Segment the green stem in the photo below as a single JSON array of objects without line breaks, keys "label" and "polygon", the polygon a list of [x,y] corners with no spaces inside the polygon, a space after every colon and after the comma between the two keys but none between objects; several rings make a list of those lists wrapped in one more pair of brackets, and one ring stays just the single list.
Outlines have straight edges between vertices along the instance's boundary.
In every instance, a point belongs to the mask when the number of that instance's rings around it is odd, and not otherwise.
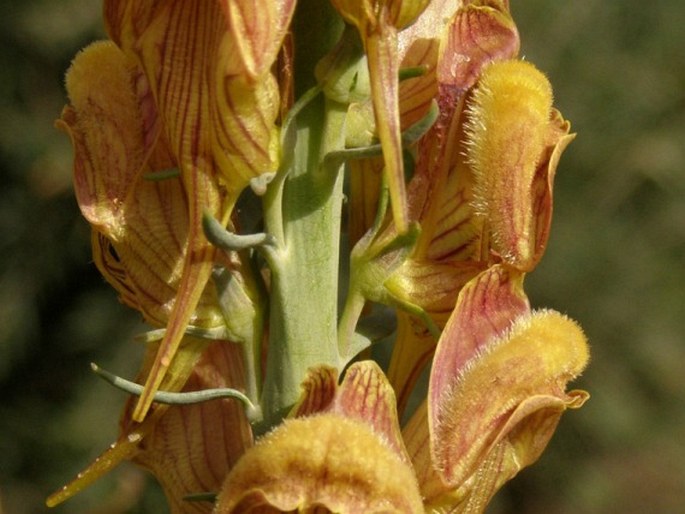
[{"label": "green stem", "polygon": [[[274,216],[274,222],[282,222],[283,240],[270,263],[272,275],[271,279],[270,332],[265,379],[261,403],[264,414],[265,429],[279,422],[297,400],[301,392],[300,385],[310,367],[325,365],[338,367],[340,363],[337,347],[337,301],[340,231],[343,178],[340,165],[332,169],[324,164],[324,156],[329,152],[344,148],[344,130],[346,106],[319,97],[304,108],[297,118],[297,136],[292,163],[282,191],[281,220]],[[269,223],[270,218],[266,218],[268,233],[273,233]]]}]

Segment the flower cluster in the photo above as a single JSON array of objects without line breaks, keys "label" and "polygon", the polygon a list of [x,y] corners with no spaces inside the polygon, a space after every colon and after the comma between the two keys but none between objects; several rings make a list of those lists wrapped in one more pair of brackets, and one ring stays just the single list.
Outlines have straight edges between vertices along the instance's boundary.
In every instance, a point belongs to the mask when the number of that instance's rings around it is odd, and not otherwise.
[{"label": "flower cluster", "polygon": [[[531,64],[518,58],[519,37],[506,0],[333,0],[331,5],[307,0],[104,0],[108,40],[92,44],[76,57],[66,77],[70,102],[57,124],[70,135],[75,152],[74,183],[80,210],[91,225],[94,262],[125,304],[137,309],[154,329],[143,336],[148,350],[136,384],[97,369],[99,374],[132,394],[122,416],[120,438],[72,482],[48,499],[49,506],[62,502],[126,459],[151,470],[164,488],[172,512],[326,512],[359,513],[482,512],[498,488],[541,455],[565,409],[581,407],[588,393],[565,388],[588,364],[588,345],[578,324],[553,310],[532,310],[522,284],[544,254],[551,224],[553,179],[561,154],[573,138],[569,124],[555,108],[549,80]],[[371,358],[373,345],[392,340],[392,355],[385,371]],[[430,372],[427,390],[416,384],[427,367]]]}]

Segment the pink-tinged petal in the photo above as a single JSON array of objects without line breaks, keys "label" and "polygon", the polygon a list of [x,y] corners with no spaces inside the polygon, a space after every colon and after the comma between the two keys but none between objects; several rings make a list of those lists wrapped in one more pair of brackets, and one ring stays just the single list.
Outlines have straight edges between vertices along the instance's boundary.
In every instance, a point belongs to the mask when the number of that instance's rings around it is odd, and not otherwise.
[{"label": "pink-tinged petal", "polygon": [[309,369],[307,375],[301,385],[302,393],[298,401],[290,412],[289,417],[304,417],[319,413],[329,409],[335,397],[338,387],[338,373],[336,369],[328,366],[322,366],[317,368]]},{"label": "pink-tinged petal", "polygon": [[325,366],[309,370],[308,374],[302,384],[302,395],[292,410],[289,417],[302,417],[325,413],[334,413],[366,424],[393,449],[402,460],[409,462],[401,435],[399,424],[394,390],[380,367],[373,361],[362,361],[353,364],[348,368],[340,385],[337,384],[338,377],[335,369]]},{"label": "pink-tinged petal", "polygon": [[140,74],[121,51],[111,42],[101,41],[92,44],[77,55],[67,73],[66,84],[71,104],[65,108],[56,126],[66,131],[71,138],[74,149],[74,180],[76,196],[82,213],[91,224],[110,237],[120,238],[125,227],[124,211],[134,183],[139,176],[152,149],[152,143],[147,143],[155,130],[150,126],[156,126],[154,112],[146,119],[141,108],[141,98],[137,96],[136,81]]},{"label": "pink-tinged petal", "polygon": [[305,418],[289,419],[257,442],[236,465],[223,484],[214,513],[219,514],[271,511],[289,512],[296,510],[309,512],[318,509],[345,514],[403,513],[412,514],[423,512],[422,501],[411,469],[365,422],[349,419],[334,412]]},{"label": "pink-tinged petal", "polygon": [[472,205],[473,189],[471,173],[464,159],[462,114],[465,95],[476,81],[482,69],[493,61],[514,57],[518,51],[518,33],[506,5],[499,2],[472,2],[459,8],[447,25],[437,65],[436,78],[439,88],[437,97],[441,114],[431,131],[421,142],[415,176],[408,189],[411,216],[420,219],[422,234],[414,256],[433,260],[479,260],[483,258],[482,221],[475,218]]},{"label": "pink-tinged petal", "polygon": [[449,28],[437,73],[441,86],[462,91],[469,89],[477,80],[483,67],[493,61],[513,58],[518,54],[520,43],[518,32],[509,11],[508,3],[500,0],[478,0],[468,2],[459,10]]},{"label": "pink-tinged petal", "polygon": [[[183,259],[187,249],[188,219],[187,204],[180,180],[176,178],[159,181],[150,181],[140,178],[134,185],[134,190],[124,214],[125,229],[119,241],[112,241],[101,235],[93,235],[93,252],[94,260],[100,271],[122,296],[126,303],[142,312],[148,322],[158,326],[165,326],[169,320],[182,276]],[[212,287],[208,287],[203,292],[201,299],[190,319],[193,325],[208,328],[222,326],[223,319],[216,301],[216,296]]]},{"label": "pink-tinged petal", "polygon": [[501,430],[507,435],[491,448],[481,460],[477,469],[456,495],[462,497],[456,512],[482,512],[489,503],[496,492],[522,469],[532,464],[539,458],[553,434],[563,412],[567,409],[579,409],[589,397],[585,391],[570,391],[566,397],[562,398],[543,396],[532,397],[523,402],[509,420],[507,426]]},{"label": "pink-tinged petal", "polygon": [[564,120],[557,110],[553,109],[547,136],[547,146],[533,180],[532,190],[533,218],[532,223],[535,236],[535,250],[529,265],[531,269],[537,265],[545,251],[551,226],[553,202],[553,184],[556,171],[561,155],[566,148],[575,138],[575,134],[569,134],[570,128],[570,123]]},{"label": "pink-tinged petal", "polygon": [[[441,398],[451,387],[455,379],[462,373],[472,358],[484,349],[489,342],[505,333],[516,318],[529,313],[530,307],[522,287],[523,275],[498,265],[488,269],[469,282],[460,292],[453,312],[442,334],[434,359],[430,382],[429,400],[432,405],[440,405]],[[437,424],[438,409],[432,413],[432,422]]]},{"label": "pink-tinged petal", "polygon": [[[452,312],[459,292],[465,284],[485,268],[481,262],[434,262],[409,259],[390,278],[385,285],[392,296],[422,308],[438,328],[444,328]],[[434,353],[437,341],[434,335],[429,332],[424,322],[404,312],[397,312],[398,322],[397,333],[388,370],[388,377],[398,395],[398,409],[402,412],[417,380]]]},{"label": "pink-tinged petal", "polygon": [[[204,236],[201,224],[203,213],[208,212],[225,224],[239,192],[247,185],[249,178],[276,169],[276,143],[274,125],[280,103],[272,100],[277,93],[272,80],[255,81],[252,89],[231,76],[230,64],[236,49],[227,31],[226,19],[219,3],[199,1],[149,2],[109,2],[105,3],[107,27],[112,37],[128,55],[138,60],[150,83],[160,115],[164,118],[164,129],[172,154],[176,156],[188,202],[188,245],[177,296],[160,350],[133,416],[138,421],[143,419],[177,349],[210,275],[215,252]],[[251,108],[236,106],[237,100],[248,93],[259,96],[261,100],[250,103]],[[234,159],[228,157],[237,147],[241,153]],[[236,173],[233,167],[237,161],[243,164]],[[225,199],[222,185],[229,194]],[[250,143],[244,147],[241,142],[246,140]]]},{"label": "pink-tinged petal", "polygon": [[342,415],[349,419],[359,420],[370,426],[376,434],[386,442],[403,461],[409,462],[401,435],[397,414],[395,394],[384,373],[374,361],[362,361],[352,365],[346,372],[331,411]]},{"label": "pink-tinged petal", "polygon": [[[101,42],[90,46],[75,59],[67,76],[67,86],[72,104],[64,109],[58,125],[70,135],[75,150],[74,179],[78,201],[84,215],[97,231],[93,236],[94,259],[101,272],[120,293],[124,302],[140,311],[149,322],[156,325],[166,325],[178,289],[188,233],[188,206],[181,180],[150,181],[143,178],[144,173],[174,167],[175,163],[163,137],[159,137],[159,124],[148,84],[141,72],[133,66],[113,43]],[[193,317],[193,322],[205,326],[216,326],[221,323],[221,316],[208,297]]]}]

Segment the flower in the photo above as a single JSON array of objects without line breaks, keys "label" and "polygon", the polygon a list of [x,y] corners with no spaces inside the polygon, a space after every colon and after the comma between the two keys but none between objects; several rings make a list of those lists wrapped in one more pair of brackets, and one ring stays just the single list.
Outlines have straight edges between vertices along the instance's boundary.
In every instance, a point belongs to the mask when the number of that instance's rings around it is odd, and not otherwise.
[{"label": "flower", "polygon": [[281,512],[306,511],[317,508],[339,513],[374,512],[419,512],[422,506],[421,498],[400,433],[393,391],[379,367],[373,361],[363,361],[350,366],[341,385],[337,386],[337,372],[331,368],[312,369],[303,384],[303,395],[288,420],[262,439],[229,474],[218,497],[215,514],[225,514],[269,507]]},{"label": "flower", "polygon": [[473,279],[460,292],[455,309],[438,343],[431,372],[428,398],[405,428],[403,433],[419,479],[424,500],[430,509],[468,505],[471,510],[480,513],[500,486],[539,457],[551,437],[563,410],[581,407],[589,396],[583,391],[565,392],[566,385],[581,373],[588,361],[588,350],[585,336],[575,322],[554,311],[531,311],[522,288],[522,273],[496,264]]},{"label": "flower", "polygon": [[400,436],[394,393],[382,370],[372,361],[357,362],[348,369],[339,388],[335,369],[313,369],[303,383],[303,395],[284,424],[262,438],[231,471],[223,485],[214,513],[230,514],[268,506],[284,512],[322,507],[332,512],[436,512],[481,512],[498,488],[541,455],[564,409],[580,407],[588,397],[584,391],[565,392],[566,385],[584,369],[588,356],[585,338],[576,323],[553,311],[532,312],[521,288],[521,274],[498,265],[477,276],[462,289],[455,309],[440,340],[431,373],[428,399],[418,410]]},{"label": "flower", "polygon": [[[202,233],[202,215],[206,212],[226,224],[238,195],[253,177],[276,170],[278,159],[276,119],[279,113],[278,86],[270,69],[280,48],[294,8],[294,2],[263,2],[258,9],[252,2],[173,2],[161,4],[155,2],[105,1],[105,20],[110,37],[146,77],[154,101],[147,105],[157,121],[147,135],[152,140],[161,137],[166,140],[175,164],[179,168],[187,205],[188,231],[179,284],[158,356],[147,378],[145,390],[133,414],[134,419],[142,421],[178,347],[211,273],[215,252]],[[260,15],[252,17],[245,16],[246,10]]]}]

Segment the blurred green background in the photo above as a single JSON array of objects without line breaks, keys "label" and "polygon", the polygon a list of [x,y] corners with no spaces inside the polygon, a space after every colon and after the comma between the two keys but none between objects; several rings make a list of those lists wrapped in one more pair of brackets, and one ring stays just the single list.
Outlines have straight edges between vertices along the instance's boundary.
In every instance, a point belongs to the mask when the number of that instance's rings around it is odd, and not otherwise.
[{"label": "blurred green background", "polygon": [[[551,76],[558,106],[580,135],[563,157],[557,177],[554,228],[544,263],[526,282],[533,305],[553,307],[580,321],[590,340],[594,357],[590,368],[575,385],[589,390],[593,396],[583,409],[567,413],[543,458],[508,485],[491,507],[489,513],[685,513],[685,123],[685,3],[680,0],[646,2],[585,0],[513,0],[512,8],[522,35],[522,54]],[[89,374],[90,360],[131,377],[136,371],[141,350],[130,338],[141,329],[137,316],[120,305],[97,273],[89,256],[89,232],[76,207],[70,184],[71,150],[67,138],[52,127],[64,103],[63,74],[76,51],[101,34],[100,6],[97,0],[0,1],[0,364],[0,514],[45,513],[44,498],[83,467],[115,438],[117,417],[125,398]],[[117,472],[52,513],[127,514],[158,512],[159,492],[134,466],[122,466]]]}]

